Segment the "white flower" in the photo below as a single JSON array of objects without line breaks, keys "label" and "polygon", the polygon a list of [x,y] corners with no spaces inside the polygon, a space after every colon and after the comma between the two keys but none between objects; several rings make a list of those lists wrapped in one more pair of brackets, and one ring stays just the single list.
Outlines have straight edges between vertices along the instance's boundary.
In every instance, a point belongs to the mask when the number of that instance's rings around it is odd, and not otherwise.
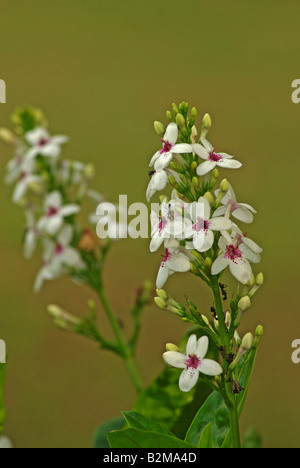
[{"label": "white flower", "polygon": [[162,202],[160,209],[161,215],[157,214],[153,209],[151,215],[151,223],[152,229],[151,234],[150,251],[153,252],[157,250],[160,247],[164,240],[169,238],[172,236],[178,239],[182,239],[185,230],[187,225],[187,221],[183,215],[182,201],[178,199],[170,199],[172,200]]},{"label": "white flower", "polygon": [[174,123],[170,123],[167,128],[163,138],[162,139],[163,146],[161,150],[157,151],[152,158],[150,162],[150,166],[154,166],[155,171],[160,171],[167,167],[172,159],[174,154],[187,153],[191,153],[193,150],[192,145],[186,143],[182,143],[176,144],[178,136],[178,126]]},{"label": "white flower", "polygon": [[221,217],[210,219],[211,208],[207,199],[203,197],[199,197],[198,202],[193,202],[190,209],[190,214],[192,222],[185,231],[186,238],[192,238],[193,242],[194,248],[200,252],[205,252],[211,248],[214,242],[214,236],[213,231],[218,231],[230,229],[232,222],[224,217]]},{"label": "white flower", "polygon": [[167,173],[163,170],[156,172],[153,173],[147,188],[146,194],[146,198],[148,202],[149,202],[153,195],[158,191],[164,190],[166,186],[168,181],[168,177]]},{"label": "white flower", "polygon": [[[245,223],[253,223],[253,213],[255,214],[257,213],[253,207],[247,204],[243,203],[238,203],[233,188],[229,183],[229,189],[227,193],[223,198],[221,202],[224,206],[219,207],[214,213],[213,217],[225,215],[227,218],[231,215],[237,219]],[[219,190],[216,191],[216,196],[218,196]]]},{"label": "white flower", "polygon": [[179,242],[173,239],[171,239],[166,241],[165,248],[165,253],[162,260],[157,277],[156,284],[157,289],[162,289],[169,276],[176,272],[188,272],[190,269],[190,262],[187,257],[183,253],[179,251]]},{"label": "white flower", "polygon": [[205,138],[201,138],[202,145],[198,143],[192,145],[195,153],[200,157],[206,161],[198,166],[197,171],[198,176],[202,176],[213,170],[217,166],[222,168],[237,169],[243,165],[239,161],[232,159],[234,157],[226,153],[216,153],[213,147]]},{"label": "white flower", "polygon": [[51,280],[60,276],[69,268],[80,270],[85,268],[85,264],[82,260],[78,250],[71,246],[70,245],[73,235],[73,229],[71,225],[65,225],[57,236],[56,243],[47,239],[45,241],[45,249],[43,257],[44,261],[44,265],[38,274],[35,283],[34,289],[37,293],[41,288],[45,280]]},{"label": "white flower", "polygon": [[26,194],[28,188],[32,185],[36,184],[42,186],[44,182],[42,177],[34,174],[33,171],[34,169],[32,165],[33,161],[27,161],[22,165],[22,171],[20,175],[19,180],[15,187],[13,194],[13,202],[18,203]]},{"label": "white flower", "polygon": [[38,238],[40,233],[39,233],[38,229],[35,224],[35,220],[34,215],[32,210],[28,209],[25,214],[26,216],[27,223],[26,228],[24,239],[23,249],[24,255],[26,259],[30,259],[32,256],[36,248]]},{"label": "white flower", "polygon": [[249,260],[253,263],[258,263],[262,260],[260,255],[264,250],[255,242],[252,239],[248,238],[246,233],[243,234],[236,224],[233,223],[232,226],[232,234],[231,234],[234,239],[237,246]]},{"label": "white flower", "polygon": [[38,127],[33,130],[26,133],[25,138],[27,142],[31,147],[27,152],[25,156],[30,159],[35,158],[38,154],[48,157],[55,158],[59,155],[61,150],[60,146],[68,141],[68,137],[59,135],[57,136],[50,136],[47,130],[40,127]]},{"label": "white flower", "polygon": [[252,270],[248,260],[249,260],[247,253],[245,253],[237,246],[237,242],[233,240],[227,232],[223,232],[223,236],[219,239],[219,247],[223,253],[215,260],[212,266],[211,271],[212,275],[216,275],[225,270],[229,265],[230,272],[237,280],[243,284],[245,284],[251,279],[252,275]]},{"label": "white flower", "polygon": [[1,436],[0,439],[0,449],[3,448],[13,448],[12,443],[9,438],[5,436]]},{"label": "white flower", "polygon": [[210,376],[215,376],[220,375],[223,371],[221,366],[215,361],[208,359],[204,359],[204,358],[208,351],[209,341],[207,336],[203,336],[197,341],[196,335],[191,335],[187,343],[186,355],[175,351],[169,351],[163,354],[163,358],[168,365],[178,368],[183,369],[179,381],[179,387],[181,391],[186,392],[190,391],[197,383],[200,373]]},{"label": "white flower", "polygon": [[77,204],[71,204],[63,205],[62,197],[60,192],[54,191],[47,196],[45,200],[44,205],[45,214],[39,221],[37,226],[40,231],[48,233],[49,235],[53,235],[57,233],[61,228],[64,222],[64,218],[79,212],[80,208]]}]

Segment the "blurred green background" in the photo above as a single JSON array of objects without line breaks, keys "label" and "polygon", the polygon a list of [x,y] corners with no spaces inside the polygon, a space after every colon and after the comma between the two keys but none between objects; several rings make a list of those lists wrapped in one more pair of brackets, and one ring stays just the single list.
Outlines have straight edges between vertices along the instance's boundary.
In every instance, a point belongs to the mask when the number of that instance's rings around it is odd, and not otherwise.
[{"label": "blurred green background", "polygon": [[[254,331],[257,324],[262,323],[266,330],[242,421],[242,430],[254,425],[262,435],[265,447],[300,447],[300,407],[297,389],[300,367],[291,362],[291,342],[300,336],[300,324],[297,304],[299,285],[298,263],[299,195],[299,139],[300,107],[291,102],[292,80],[299,78],[300,4],[296,1],[256,0],[249,2],[234,1],[168,0],[47,0],[0,0],[0,76],[7,84],[7,104],[0,104],[0,126],[8,126],[10,115],[16,106],[28,103],[43,108],[51,124],[51,132],[67,134],[72,138],[65,151],[65,156],[94,163],[97,170],[95,188],[117,200],[119,194],[128,194],[129,202],[144,201],[148,177],[148,162],[160,142],[152,127],[154,119],[165,121],[165,112],[173,102],[184,100],[197,107],[200,116],[209,111],[213,120],[213,128],[209,136],[218,149],[235,154],[244,164],[240,171],[227,173],[241,201],[252,204],[259,212],[253,225],[247,228],[249,235],[265,248],[261,269],[266,275],[266,284],[254,301],[254,306],[243,321],[241,332]],[[48,283],[37,297],[32,292],[33,279],[40,264],[39,257],[27,263],[22,257],[21,240],[24,223],[22,211],[11,204],[11,189],[2,183],[0,187],[1,251],[0,337],[7,342],[9,358],[6,392],[7,420],[5,431],[13,440],[16,447],[90,447],[94,428],[102,421],[130,408],[135,398],[129,379],[119,359],[107,353],[101,353],[86,340],[57,331],[45,311],[46,304],[55,302],[79,315],[85,312],[89,291],[64,280]],[[145,278],[155,279],[160,259],[159,254],[149,254],[147,240],[125,240],[116,245],[108,260],[106,279],[112,301],[127,326],[128,322],[127,306],[134,297],[134,291]],[[139,367],[146,383],[155,377],[162,367],[161,353],[166,342],[176,342],[187,327],[176,318],[150,305],[145,312],[138,354]],[[211,301],[208,290],[188,275],[175,275],[169,280],[168,289],[182,303],[186,293],[207,314]],[[1,143],[0,171],[3,179],[5,166],[12,153]]]}]

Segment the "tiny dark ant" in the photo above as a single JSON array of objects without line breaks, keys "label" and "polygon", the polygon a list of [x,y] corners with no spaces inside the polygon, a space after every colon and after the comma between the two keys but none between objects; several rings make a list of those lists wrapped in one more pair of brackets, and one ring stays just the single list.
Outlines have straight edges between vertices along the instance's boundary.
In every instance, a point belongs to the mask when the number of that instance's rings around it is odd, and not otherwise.
[{"label": "tiny dark ant", "polygon": [[149,171],[148,174],[150,177],[154,175],[155,173],[155,171]]},{"label": "tiny dark ant", "polygon": [[217,313],[215,307],[211,306],[210,310],[213,315],[214,319],[218,320],[216,319],[218,319]]},{"label": "tiny dark ant", "polygon": [[226,299],[228,298],[226,288],[228,287],[225,284],[221,283],[219,283],[219,284],[221,291],[222,296],[224,301],[228,300]]}]

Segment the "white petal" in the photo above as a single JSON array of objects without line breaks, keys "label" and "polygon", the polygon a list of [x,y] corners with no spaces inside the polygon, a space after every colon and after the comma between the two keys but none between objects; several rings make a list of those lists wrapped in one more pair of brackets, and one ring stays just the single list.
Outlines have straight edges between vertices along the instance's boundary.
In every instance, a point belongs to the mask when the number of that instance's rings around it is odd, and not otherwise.
[{"label": "white petal", "polygon": [[162,289],[167,280],[169,276],[169,269],[166,263],[164,263],[160,266],[157,277],[156,284],[157,289]]},{"label": "white petal", "polygon": [[167,128],[163,138],[164,140],[169,142],[174,145],[176,143],[178,136],[178,128],[176,124],[174,123],[170,123]]},{"label": "white petal", "polygon": [[186,367],[185,363],[188,357],[179,352],[173,351],[168,351],[163,354],[163,358],[166,363],[171,366],[176,368],[180,368],[184,369]]},{"label": "white petal", "polygon": [[190,391],[196,384],[198,380],[199,376],[199,372],[197,369],[189,368],[182,371],[179,381],[179,387],[181,391],[186,392]]},{"label": "white petal", "polygon": [[231,228],[232,224],[232,223],[229,219],[222,217],[211,218],[209,228],[213,230],[221,231],[222,230],[227,230]]},{"label": "white petal", "polygon": [[263,252],[263,249],[256,243],[251,239],[248,239],[250,238],[244,236],[243,239],[243,243],[250,249],[254,252],[254,253],[259,254]]},{"label": "white petal", "polygon": [[231,159],[224,159],[217,162],[217,165],[223,168],[233,169],[237,169],[241,167],[242,167],[242,163],[239,162],[239,161]]},{"label": "white petal", "polygon": [[232,216],[233,216],[237,219],[247,224],[252,223],[254,218],[252,213],[246,208],[242,206],[238,206],[240,207],[238,208],[232,212]]},{"label": "white petal", "polygon": [[197,144],[193,144],[192,147],[195,153],[201,158],[207,160],[209,156],[209,152],[205,149],[203,145],[196,143]]},{"label": "white petal", "polygon": [[226,206],[222,206],[218,208],[214,211],[213,218],[223,216],[226,212]]},{"label": "white petal", "polygon": [[160,151],[157,151],[152,157],[150,162],[149,165],[151,167],[152,167],[157,159],[160,155],[161,154]]},{"label": "white petal", "polygon": [[164,237],[162,236],[156,236],[152,238],[150,242],[150,252],[154,252],[157,251],[162,244],[164,240]]},{"label": "white petal", "polygon": [[230,271],[233,276],[240,282],[245,285],[251,279],[252,275],[252,270],[250,265],[248,261],[244,258],[239,258],[241,259],[237,259],[234,261],[230,261],[229,264]]},{"label": "white petal", "polygon": [[187,344],[186,350],[186,354],[187,356],[191,355],[195,355],[196,354],[197,346],[197,339],[195,334],[192,334],[189,338]]},{"label": "white petal", "polygon": [[205,252],[211,248],[213,244],[214,240],[214,235],[212,231],[210,230],[201,230],[195,234],[193,238],[193,242],[195,249],[199,251],[200,252]]},{"label": "white petal", "polygon": [[176,145],[172,147],[171,152],[174,153],[182,154],[189,153],[193,152],[193,148],[192,145],[185,143],[179,143],[181,144],[176,144]]},{"label": "white petal", "polygon": [[190,262],[186,256],[180,253],[181,254],[173,254],[169,260],[167,262],[168,264],[168,268],[172,269],[173,271],[180,272],[186,272],[190,270]]},{"label": "white petal", "polygon": [[42,231],[42,225],[43,227],[43,228],[48,234],[53,235],[57,233],[60,229],[62,227],[63,221],[63,220],[60,215],[55,215],[48,218],[44,218],[44,222],[43,224],[42,219],[39,224],[39,227]]},{"label": "white petal", "polygon": [[209,344],[209,341],[207,336],[203,336],[198,340],[196,352],[197,357],[201,360],[204,358],[207,353]]},{"label": "white petal", "polygon": [[71,241],[73,236],[73,229],[71,225],[65,225],[60,233],[58,237],[58,242],[64,246],[68,246]]},{"label": "white petal", "polygon": [[225,270],[229,263],[229,260],[225,258],[223,254],[221,254],[214,262],[211,268],[211,274],[214,275],[218,274],[222,271]]},{"label": "white petal", "polygon": [[171,161],[173,157],[173,156],[172,152],[163,152],[156,160],[154,164],[154,170],[156,171],[160,171],[167,167]]},{"label": "white petal", "polygon": [[213,161],[208,160],[198,166],[196,171],[199,176],[202,176],[213,170],[216,167],[217,163]]},{"label": "white petal", "polygon": [[66,217],[77,213],[80,211],[80,207],[78,205],[74,204],[68,204],[70,205],[66,205],[60,208],[60,214],[62,217]]},{"label": "white petal", "polygon": [[62,197],[60,192],[56,191],[54,191],[47,196],[45,200],[45,208],[47,209],[51,207],[54,208],[58,208],[61,206],[62,202]]},{"label": "white petal", "polygon": [[49,134],[47,130],[43,128],[39,127],[38,127],[33,130],[26,133],[25,138],[27,142],[31,145],[35,145],[41,140],[48,140],[49,138]]},{"label": "white petal", "polygon": [[199,367],[199,371],[204,374],[210,376],[215,376],[220,375],[223,371],[222,367],[215,361],[208,359],[203,359]]}]

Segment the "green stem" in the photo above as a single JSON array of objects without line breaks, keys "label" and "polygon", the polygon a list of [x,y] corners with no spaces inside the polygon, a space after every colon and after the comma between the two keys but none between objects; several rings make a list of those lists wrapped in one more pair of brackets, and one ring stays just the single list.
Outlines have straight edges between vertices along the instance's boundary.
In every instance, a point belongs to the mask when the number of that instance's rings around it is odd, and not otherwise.
[{"label": "green stem", "polygon": [[102,285],[97,290],[98,293],[106,313],[112,328],[122,352],[124,359],[126,365],[130,376],[134,386],[137,393],[140,393],[142,389],[142,385],[132,354],[128,345],[127,344],[119,325],[118,321],[110,304],[106,294]]},{"label": "green stem", "polygon": [[231,438],[232,448],[241,448],[240,436],[238,415],[236,402],[234,401],[233,405],[229,408],[230,418],[231,434]]},{"label": "green stem", "polygon": [[[230,392],[229,384],[224,381],[224,387],[222,392],[225,403],[228,408],[230,416],[231,438],[232,448],[240,448],[241,446],[240,440],[239,421],[235,396]],[[212,281],[212,288],[214,296],[219,325],[220,334],[222,343],[225,349],[226,356],[231,352],[231,341],[226,327],[225,320],[223,312],[223,306],[221,297],[220,292],[218,278],[213,276]],[[228,367],[228,363],[225,361],[223,365],[224,373],[224,380],[228,377],[227,373]]]}]

